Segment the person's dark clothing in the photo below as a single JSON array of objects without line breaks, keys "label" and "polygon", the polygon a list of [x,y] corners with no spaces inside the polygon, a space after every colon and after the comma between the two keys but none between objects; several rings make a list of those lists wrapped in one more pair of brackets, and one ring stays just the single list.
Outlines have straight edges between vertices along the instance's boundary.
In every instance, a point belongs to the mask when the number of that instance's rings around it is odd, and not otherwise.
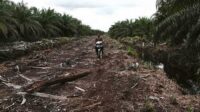
[{"label": "person's dark clothing", "polygon": [[[98,47],[96,46],[96,42],[101,41],[103,42],[103,39],[101,38],[96,38],[95,41],[95,48],[97,56],[98,54]],[[103,44],[102,42],[102,47],[100,48],[102,52],[102,56],[103,55],[103,51],[104,49]]]},{"label": "person's dark clothing", "polygon": [[[98,54],[98,47],[95,46],[96,54],[97,56]],[[104,52],[104,47],[103,46],[100,48],[102,52],[102,56]]]}]

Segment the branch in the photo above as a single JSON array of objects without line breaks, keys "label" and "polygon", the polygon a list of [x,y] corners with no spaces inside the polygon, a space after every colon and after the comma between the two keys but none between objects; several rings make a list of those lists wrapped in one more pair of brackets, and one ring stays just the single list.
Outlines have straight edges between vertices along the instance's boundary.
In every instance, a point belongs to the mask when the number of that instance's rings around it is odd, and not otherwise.
[{"label": "branch", "polygon": [[[26,95],[30,95],[44,98],[48,98],[58,100],[67,100],[68,98],[64,96],[60,96],[54,95],[43,93],[37,92],[29,94],[30,93],[24,92],[19,92],[16,94],[24,96]],[[22,100],[22,102],[23,102],[23,101]]]},{"label": "branch", "polygon": [[32,84],[28,85],[29,86],[24,87],[24,91],[31,93],[36,92],[38,92],[52,85],[63,83],[67,82],[71,82],[78,79],[82,78],[90,74],[92,72],[88,71],[84,71],[86,72],[79,73],[76,75],[69,76],[65,76],[61,77],[48,80],[42,81],[37,81]]}]

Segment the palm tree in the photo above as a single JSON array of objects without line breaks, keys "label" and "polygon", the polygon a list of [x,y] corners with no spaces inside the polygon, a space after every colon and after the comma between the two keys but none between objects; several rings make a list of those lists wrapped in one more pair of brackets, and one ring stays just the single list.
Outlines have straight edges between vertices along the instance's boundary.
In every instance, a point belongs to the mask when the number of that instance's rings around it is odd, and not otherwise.
[{"label": "palm tree", "polygon": [[134,25],[135,29],[134,33],[135,32],[134,36],[135,35],[148,38],[149,39],[153,38],[152,37],[153,27],[152,20],[145,17],[141,17],[141,18],[135,20]]},{"label": "palm tree", "polygon": [[[188,44],[186,45],[191,45],[189,43],[194,42],[197,38],[199,34],[200,33],[196,33],[199,32],[200,8],[200,1],[198,0],[182,0],[180,3],[180,0],[165,0],[165,2],[156,2],[159,3],[163,3],[158,6],[160,6],[157,13],[161,14],[156,16],[157,20],[156,35],[156,39],[159,40],[165,39],[163,40],[169,39],[172,46],[173,45],[177,45],[184,44],[186,41]],[[168,11],[162,11],[163,7],[167,7]],[[171,4],[167,6],[163,6],[165,4]],[[164,16],[163,17],[162,19],[158,19],[162,17],[160,16]],[[161,0],[157,0],[159,1]]]},{"label": "palm tree", "polygon": [[32,14],[31,10],[25,6],[25,5],[22,1],[22,3],[17,4],[13,12],[13,17],[17,19],[18,23],[17,28],[19,32],[22,37],[22,39],[27,41],[38,40],[42,30],[43,30],[42,27],[43,26],[39,23],[40,22],[36,20],[36,16]]},{"label": "palm tree", "polygon": [[132,21],[133,20],[125,20],[127,21],[122,21],[118,22],[111,26],[110,30],[109,28],[109,33],[111,36],[112,37],[117,38],[122,37],[126,37],[131,35],[132,25],[131,27]]},{"label": "palm tree", "polygon": [[62,19],[61,15],[57,13],[52,9],[42,9],[39,15],[38,16],[37,20],[40,22],[43,27],[44,31],[43,32],[44,36],[49,37],[55,37],[61,35],[62,33],[61,27],[63,27],[62,20]]},{"label": "palm tree", "polygon": [[151,39],[153,30],[151,29],[153,29],[152,20],[147,18],[143,18],[145,17],[134,20],[136,21],[131,20],[127,20],[118,22],[111,26],[110,30],[109,28],[109,33],[111,37],[117,38],[128,37],[128,36],[131,37],[135,36],[146,37],[147,39]]},{"label": "palm tree", "polygon": [[6,0],[1,0],[0,3],[0,37],[2,37],[1,40],[2,38],[5,42],[6,38],[8,40],[16,40],[18,36],[18,33],[16,29],[16,25],[17,23],[16,19],[12,17],[11,7],[12,9],[11,5],[13,5],[13,2],[10,2]]},{"label": "palm tree", "polygon": [[75,36],[77,34],[78,30],[78,25],[82,24],[81,23],[80,21],[76,19],[71,16],[65,14],[62,16],[62,20],[64,21],[62,21],[64,26],[63,26],[62,30],[64,31],[63,34],[65,36]]},{"label": "palm tree", "polygon": [[170,45],[169,47],[175,48],[179,48],[174,51],[175,56],[170,56],[167,58],[175,59],[177,64],[177,66],[181,66],[182,68],[184,67],[188,73],[187,74],[189,78],[195,81],[200,82],[200,49],[200,1],[198,0],[157,0],[158,11],[157,12],[154,16],[155,16],[156,31],[155,32],[155,42],[164,41],[168,41]]},{"label": "palm tree", "polygon": [[42,38],[56,37],[63,36],[71,36],[86,35],[90,35],[95,32],[88,26],[81,23],[81,21],[77,19],[65,14],[63,15],[54,11],[53,9],[44,9],[40,10],[35,7],[28,8],[23,2],[16,4],[7,0],[0,0],[0,38],[1,42],[4,41],[14,41],[18,40],[31,41],[35,41]]}]

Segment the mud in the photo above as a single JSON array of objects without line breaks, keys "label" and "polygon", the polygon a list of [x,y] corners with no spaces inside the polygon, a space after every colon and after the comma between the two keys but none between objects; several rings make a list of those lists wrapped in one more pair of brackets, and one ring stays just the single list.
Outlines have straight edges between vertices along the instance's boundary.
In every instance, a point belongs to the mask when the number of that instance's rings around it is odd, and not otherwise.
[{"label": "mud", "polygon": [[[93,72],[88,76],[70,83],[61,84],[50,87],[41,92],[61,96],[67,96],[69,100],[55,100],[33,96],[26,96],[26,103],[21,106],[22,97],[15,94],[16,90],[8,87],[0,82],[0,110],[3,112],[22,112],[26,111],[35,112],[86,112],[84,111],[93,112],[130,112],[149,111],[168,112],[166,111],[181,112],[191,110],[191,109],[198,112],[200,111],[200,95],[184,95],[185,90],[179,86],[172,80],[168,79],[163,70],[146,68],[142,61],[136,58],[127,55],[127,51],[120,49],[122,45],[116,41],[106,37],[104,38],[105,42],[105,54],[102,60],[97,59],[94,49],[94,37],[90,37],[81,39],[65,45],[60,48],[58,48],[34,52],[28,56],[23,57],[14,61],[8,61],[1,64],[1,68],[0,75],[6,80],[17,85],[26,85],[27,81],[18,76],[18,72],[34,80],[40,80],[51,79],[59,76],[76,72],[80,70],[90,70]],[[131,64],[135,62],[141,63],[138,69],[131,69]],[[20,66],[18,71],[15,66]],[[76,88],[82,88],[82,91]]]}]

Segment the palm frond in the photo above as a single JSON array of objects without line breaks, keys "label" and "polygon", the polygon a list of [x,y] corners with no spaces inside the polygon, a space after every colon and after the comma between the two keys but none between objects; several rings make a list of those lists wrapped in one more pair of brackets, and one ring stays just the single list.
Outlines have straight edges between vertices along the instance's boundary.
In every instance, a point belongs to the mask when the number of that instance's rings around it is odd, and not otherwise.
[{"label": "palm frond", "polygon": [[[157,37],[161,37],[162,39],[163,35],[170,36],[169,38],[174,38],[176,33],[180,30],[174,30],[176,29],[180,29],[182,25],[183,26],[186,22],[191,28],[198,20],[198,16],[200,15],[200,4],[197,4],[193,6],[186,9],[184,9],[168,17],[157,26],[156,29]],[[186,26],[185,28],[187,28]]]}]

